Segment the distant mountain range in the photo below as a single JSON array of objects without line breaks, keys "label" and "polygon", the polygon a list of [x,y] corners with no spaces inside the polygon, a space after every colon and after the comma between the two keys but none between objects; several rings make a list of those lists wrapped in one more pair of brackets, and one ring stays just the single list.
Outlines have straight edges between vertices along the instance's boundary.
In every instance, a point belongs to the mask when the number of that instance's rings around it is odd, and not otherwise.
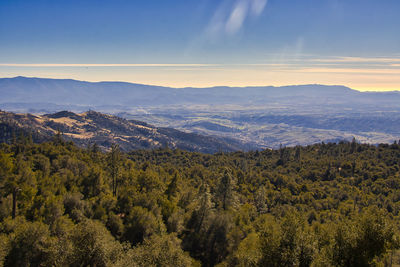
[{"label": "distant mountain range", "polygon": [[16,77],[14,78],[0,78],[0,109],[15,112],[38,114],[47,114],[66,110],[78,113],[94,110],[131,120],[144,121],[160,129],[165,127],[203,135],[221,137],[230,148],[243,148],[243,144],[251,144],[250,148],[259,148],[300,145],[305,145],[320,142],[334,142],[356,138],[359,142],[372,143],[389,143],[400,139],[400,92],[360,92],[344,86],[304,85],[275,87],[271,86],[261,87],[221,87],[199,88],[173,88],[121,82],[87,82],[74,80]]},{"label": "distant mountain range", "polygon": [[248,150],[254,147],[244,145],[240,142],[226,138],[219,138],[184,132],[168,128],[161,128],[153,126],[143,122],[123,119],[112,115],[108,115],[93,111],[77,114],[66,111],[44,115],[18,114],[0,111],[0,142],[10,142],[14,138],[22,133],[26,136],[31,135],[34,141],[41,142],[50,140],[57,134],[61,134],[64,140],[70,140],[83,147],[96,143],[101,148],[105,150],[109,149],[113,143],[118,143],[122,150],[127,151],[135,149],[150,149],[164,147],[184,149],[184,150],[211,153],[222,151]]},{"label": "distant mountain range", "polygon": [[400,98],[400,92],[361,92],[342,86],[306,85],[275,87],[271,86],[263,87],[222,87],[200,88],[175,88],[146,85],[122,82],[88,82],[66,79],[52,79],[17,77],[13,78],[0,78],[0,91],[1,97],[0,106],[9,110],[28,109],[38,112],[59,109],[65,107],[71,110],[82,111],[91,108],[96,110],[115,109],[124,110],[134,106],[191,105],[266,105],[274,103],[300,105],[330,105],[343,106],[350,105],[355,107],[368,105],[389,108],[399,108]]}]

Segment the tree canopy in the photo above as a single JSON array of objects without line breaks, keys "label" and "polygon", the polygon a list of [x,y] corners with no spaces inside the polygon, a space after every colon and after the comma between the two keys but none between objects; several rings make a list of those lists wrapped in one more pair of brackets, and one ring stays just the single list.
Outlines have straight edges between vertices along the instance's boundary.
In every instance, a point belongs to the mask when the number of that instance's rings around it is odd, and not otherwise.
[{"label": "tree canopy", "polygon": [[174,266],[379,266],[393,260],[399,245],[400,179],[400,144],[365,145],[354,142],[331,143],[263,151],[205,154],[165,148],[153,150],[138,150],[123,154],[116,145],[108,152],[101,152],[93,146],[83,149],[56,137],[52,142],[36,144],[29,140],[0,145],[0,266]]}]

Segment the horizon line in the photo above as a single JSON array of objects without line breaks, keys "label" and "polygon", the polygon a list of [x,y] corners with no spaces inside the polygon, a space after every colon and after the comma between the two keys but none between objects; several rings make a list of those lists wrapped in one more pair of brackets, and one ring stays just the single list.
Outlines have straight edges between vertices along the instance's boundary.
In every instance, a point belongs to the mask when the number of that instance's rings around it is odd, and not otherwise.
[{"label": "horizon line", "polygon": [[96,81],[84,80],[72,78],[51,78],[47,77],[27,76],[17,75],[19,76],[7,77],[0,77],[0,79],[12,79],[19,78],[36,79],[59,80],[69,80],[81,82],[96,83],[109,83],[113,82],[118,83],[125,83],[132,84],[149,86],[162,87],[176,89],[187,89],[185,88],[203,89],[220,87],[235,88],[245,88],[268,87],[272,87],[276,88],[294,86],[308,86],[312,85],[332,87],[344,87],[354,91],[363,92],[400,92],[400,90],[388,90],[384,91],[375,89],[367,90],[364,91],[357,89],[341,84],[333,84],[311,83],[296,84],[276,85],[253,85],[245,86],[217,85],[200,87],[198,86],[190,86],[178,87],[152,84],[148,83],[140,83],[128,81],[118,80],[102,80]]}]

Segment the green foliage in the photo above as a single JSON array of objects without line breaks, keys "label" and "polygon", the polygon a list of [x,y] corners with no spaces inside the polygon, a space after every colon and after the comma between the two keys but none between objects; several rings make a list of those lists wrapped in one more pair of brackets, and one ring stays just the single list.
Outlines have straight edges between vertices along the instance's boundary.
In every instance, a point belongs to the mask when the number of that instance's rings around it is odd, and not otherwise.
[{"label": "green foliage", "polygon": [[393,240],[393,229],[386,219],[384,214],[374,209],[364,214],[355,221],[346,221],[339,224],[334,234],[333,255],[333,264],[336,266],[369,266],[373,264],[373,260],[378,256],[382,255],[388,248]]},{"label": "green foliage", "polygon": [[123,251],[123,246],[113,238],[109,231],[100,222],[91,220],[84,220],[76,226],[72,234],[71,239],[73,244],[72,259],[71,265],[76,266],[111,266],[117,262],[121,258]]},{"label": "green foliage", "polygon": [[145,240],[142,244],[135,247],[127,253],[127,256],[120,261],[116,266],[155,266],[172,266],[181,267],[196,266],[200,266],[200,264],[192,259],[191,257],[180,248],[180,240],[176,236],[172,235],[165,235],[157,236],[155,235],[150,238]]},{"label": "green foliage", "polygon": [[260,237],[261,249],[261,255],[260,264],[266,266],[310,266],[313,260],[315,254],[316,246],[313,236],[313,234],[306,222],[299,217],[296,212],[290,212],[284,217],[280,223],[269,216],[262,220]]},{"label": "green foliage", "polygon": [[9,240],[8,236],[4,234],[0,234],[0,266],[4,266],[6,256],[8,255],[10,250],[9,245]]},{"label": "green foliage", "polygon": [[396,254],[399,248],[400,176],[400,148],[397,144],[374,146],[343,142],[339,144],[318,144],[312,146],[250,152],[219,153],[212,155],[167,149],[135,151],[125,155],[115,146],[109,153],[103,153],[95,148],[82,149],[62,140],[61,135],[51,142],[38,145],[24,139],[11,145],[0,145],[0,266],[228,266],[378,266],[388,261],[388,254]]},{"label": "green foliage", "polygon": [[245,238],[241,241],[239,246],[237,250],[236,251],[235,250],[233,263],[238,266],[243,267],[254,267],[259,266],[262,255],[261,251],[261,247],[259,237],[256,233],[251,233]]},{"label": "green foliage", "polygon": [[26,222],[22,220],[17,220],[15,225],[11,226],[14,228],[12,233],[9,237],[9,250],[4,262],[5,266],[28,266],[51,265],[57,264],[57,255],[54,253],[56,244],[55,240],[50,235],[48,226],[40,222]]},{"label": "green foliage", "polygon": [[145,208],[138,206],[131,208],[130,214],[126,216],[125,221],[125,230],[123,236],[124,240],[130,241],[133,245],[142,242],[146,238],[148,238],[154,234],[160,234],[165,232],[165,227],[161,221],[151,212],[150,212]]}]

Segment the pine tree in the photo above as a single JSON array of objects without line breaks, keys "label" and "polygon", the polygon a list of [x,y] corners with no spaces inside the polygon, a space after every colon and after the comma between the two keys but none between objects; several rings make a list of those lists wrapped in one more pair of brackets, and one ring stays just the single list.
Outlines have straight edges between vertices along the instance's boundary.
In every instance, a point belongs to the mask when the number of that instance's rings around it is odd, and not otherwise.
[{"label": "pine tree", "polygon": [[118,144],[112,144],[111,149],[111,150],[108,155],[108,162],[109,170],[111,175],[112,183],[112,193],[114,197],[117,196],[117,189],[119,180],[121,161],[121,153]]}]

